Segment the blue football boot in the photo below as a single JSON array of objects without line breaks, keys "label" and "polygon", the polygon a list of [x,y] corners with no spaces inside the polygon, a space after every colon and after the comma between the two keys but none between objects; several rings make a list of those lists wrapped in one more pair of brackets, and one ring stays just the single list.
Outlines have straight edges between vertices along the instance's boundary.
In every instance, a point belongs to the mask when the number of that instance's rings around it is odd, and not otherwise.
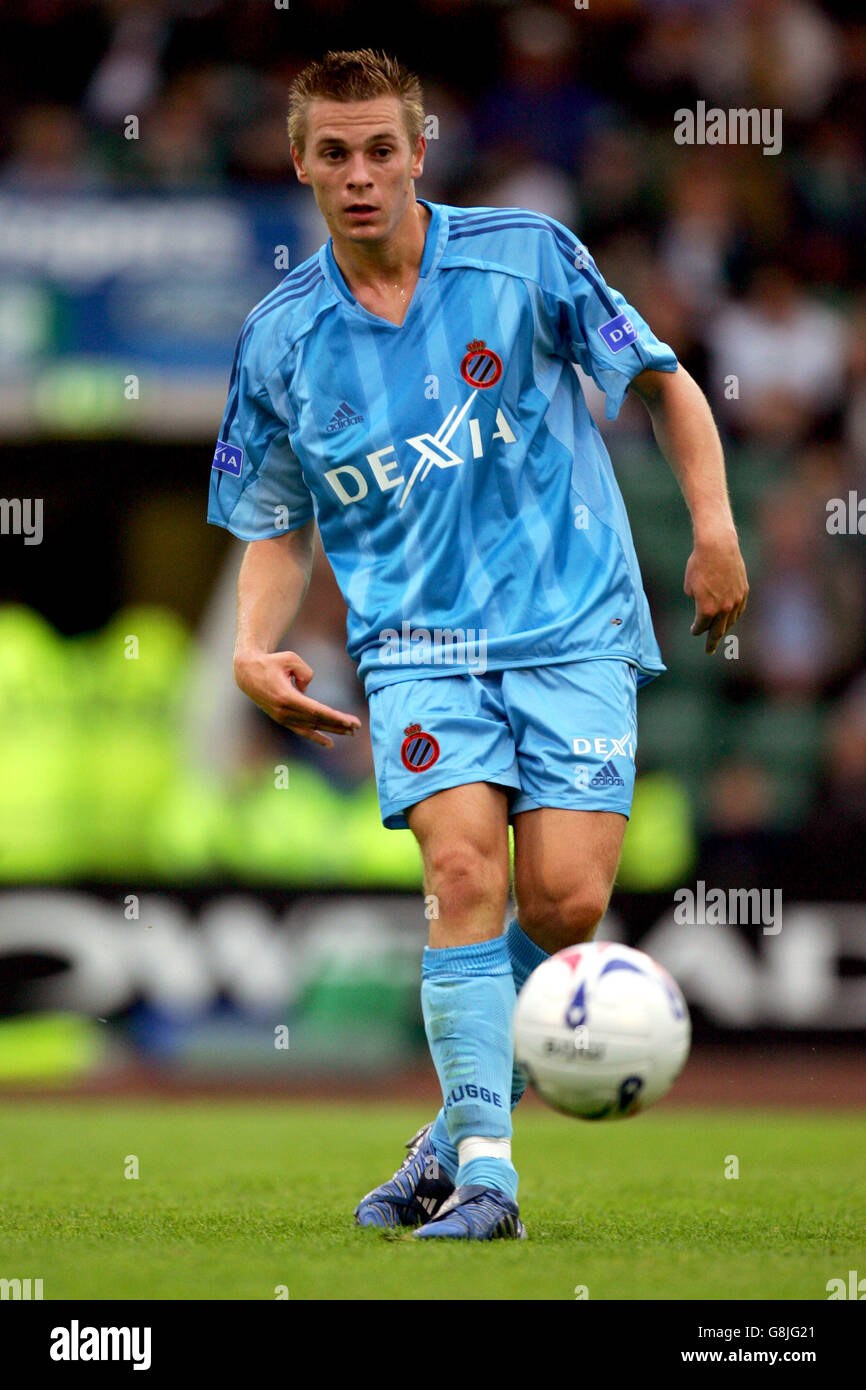
[{"label": "blue football boot", "polygon": [[363,1197],[355,1210],[355,1224],[361,1226],[387,1228],[402,1226],[416,1226],[430,1220],[454,1191],[454,1185],[442,1170],[430,1140],[432,1121],[420,1129],[407,1144],[407,1156],[392,1178]]},{"label": "blue football boot", "polygon": [[468,1184],[457,1188],[429,1222],[413,1234],[415,1238],[436,1238],[478,1240],[489,1240],[503,1238],[526,1239],[526,1230],[520,1219],[517,1203],[501,1191],[476,1184]]}]

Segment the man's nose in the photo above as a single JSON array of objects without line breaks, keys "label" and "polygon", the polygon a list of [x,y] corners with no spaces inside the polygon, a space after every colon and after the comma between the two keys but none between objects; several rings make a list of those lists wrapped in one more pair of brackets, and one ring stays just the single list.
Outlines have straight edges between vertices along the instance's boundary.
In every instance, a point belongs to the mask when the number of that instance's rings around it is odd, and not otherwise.
[{"label": "man's nose", "polygon": [[353,187],[369,186],[372,182],[363,154],[357,153],[349,162],[346,172],[347,183]]}]

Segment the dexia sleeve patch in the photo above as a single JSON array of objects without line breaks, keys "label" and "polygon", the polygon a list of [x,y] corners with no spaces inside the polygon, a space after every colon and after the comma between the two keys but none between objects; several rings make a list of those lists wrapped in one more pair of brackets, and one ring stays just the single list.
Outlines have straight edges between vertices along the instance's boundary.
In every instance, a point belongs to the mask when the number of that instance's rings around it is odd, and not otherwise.
[{"label": "dexia sleeve patch", "polygon": [[212,465],[213,469],[225,472],[236,477],[240,476],[243,467],[244,453],[242,448],[218,440]]},{"label": "dexia sleeve patch", "polygon": [[603,324],[597,330],[612,353],[617,353],[636,340],[637,336],[636,330],[627,315],[623,313]]}]

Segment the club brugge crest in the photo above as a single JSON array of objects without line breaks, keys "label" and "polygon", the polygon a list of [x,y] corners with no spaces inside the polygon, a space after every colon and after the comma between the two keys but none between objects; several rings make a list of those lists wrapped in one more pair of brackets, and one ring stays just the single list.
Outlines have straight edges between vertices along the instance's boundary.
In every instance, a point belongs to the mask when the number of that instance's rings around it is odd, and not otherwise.
[{"label": "club brugge crest", "polygon": [[476,339],[467,344],[467,351],[460,365],[461,374],[466,382],[474,388],[487,389],[496,384],[502,375],[503,367],[501,358],[481,340]]},{"label": "club brugge crest", "polygon": [[417,773],[427,770],[439,759],[440,747],[436,738],[422,730],[420,724],[412,724],[405,729],[406,736],[401,747],[401,758],[404,765],[409,771]]}]

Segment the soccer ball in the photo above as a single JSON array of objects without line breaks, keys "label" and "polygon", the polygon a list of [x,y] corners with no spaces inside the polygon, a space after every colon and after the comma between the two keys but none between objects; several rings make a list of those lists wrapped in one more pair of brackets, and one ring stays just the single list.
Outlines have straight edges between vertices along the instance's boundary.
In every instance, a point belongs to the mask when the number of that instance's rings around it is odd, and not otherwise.
[{"label": "soccer ball", "polygon": [[557,1111],[585,1119],[614,1119],[634,1115],[664,1096],[684,1067],[690,1049],[691,1025],[687,1006],[678,985],[661,966],[644,952],[614,943],[597,942],[568,948],[554,954],[532,973],[518,995],[514,1017],[515,1058],[540,1096]]}]

